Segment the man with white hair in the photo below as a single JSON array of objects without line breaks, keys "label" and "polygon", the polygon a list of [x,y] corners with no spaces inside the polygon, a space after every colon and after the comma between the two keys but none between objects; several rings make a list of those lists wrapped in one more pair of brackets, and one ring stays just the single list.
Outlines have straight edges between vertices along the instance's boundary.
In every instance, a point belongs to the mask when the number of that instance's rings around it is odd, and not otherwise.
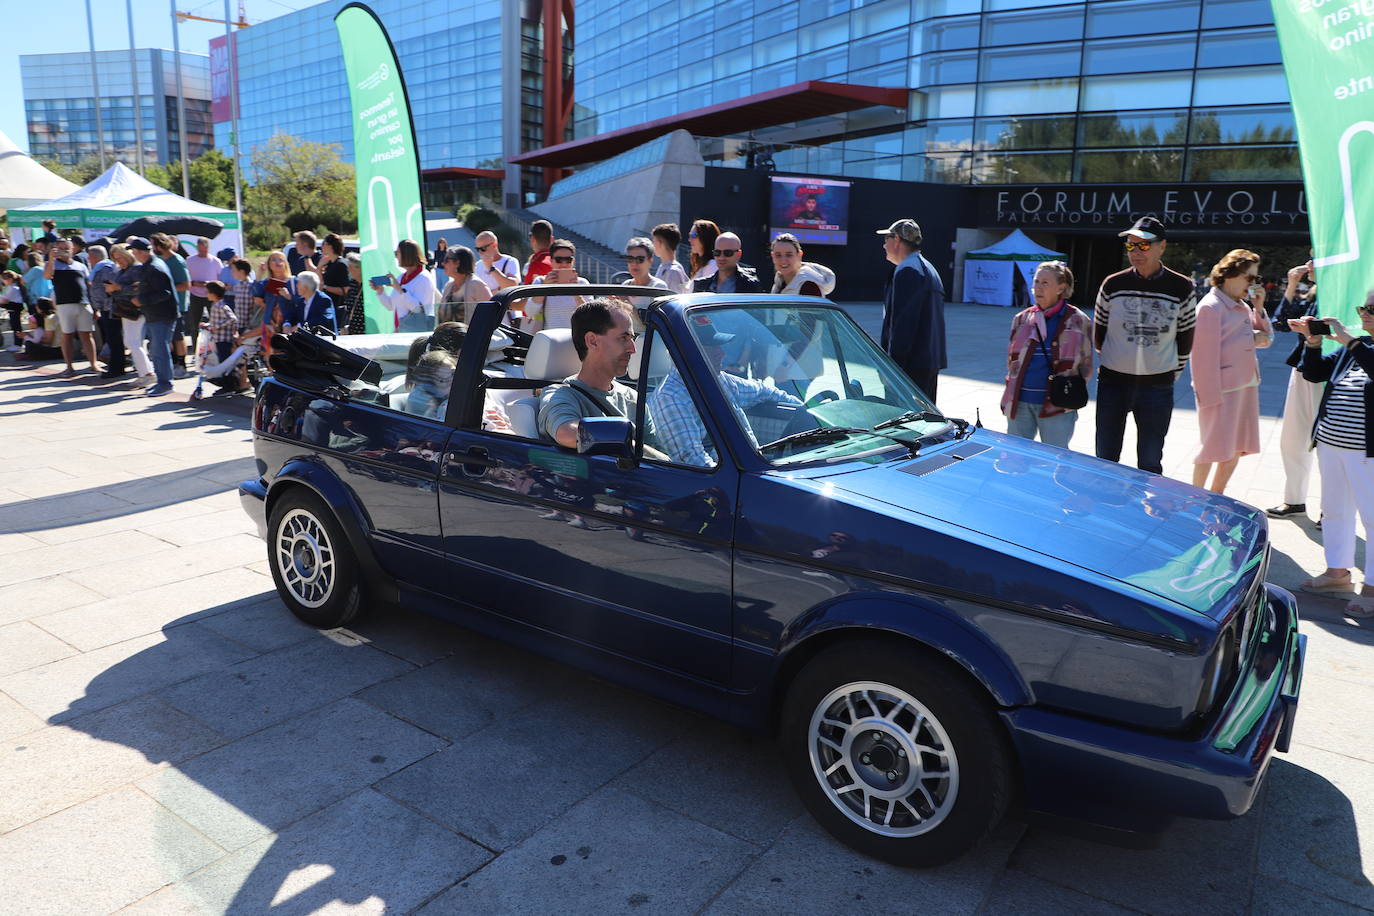
[{"label": "man with white hair", "polygon": [[334,305],[330,297],[320,290],[321,279],[317,273],[306,270],[297,275],[296,282],[297,292],[283,315],[283,332],[289,334],[297,327],[311,328],[322,325],[337,333],[338,330]]},{"label": "man with white hair", "polygon": [[696,280],[693,288],[693,292],[738,293],[750,293],[765,292],[753,268],[741,264],[742,243],[738,235],[732,232],[723,232],[717,238],[712,252],[717,269],[716,275]]},{"label": "man with white hair", "polygon": [[474,246],[479,258],[473,276],[493,291],[511,287],[520,284],[520,264],[515,258],[501,253],[496,235],[490,231],[483,231],[475,237]]},{"label": "man with white hair", "polygon": [[197,343],[201,325],[209,307],[209,300],[205,283],[219,278],[222,265],[219,260],[210,256],[210,240],[204,236],[196,239],[196,253],[186,259],[186,265],[189,275],[189,300],[187,313],[185,319],[185,331],[190,337],[192,353],[196,352]]}]

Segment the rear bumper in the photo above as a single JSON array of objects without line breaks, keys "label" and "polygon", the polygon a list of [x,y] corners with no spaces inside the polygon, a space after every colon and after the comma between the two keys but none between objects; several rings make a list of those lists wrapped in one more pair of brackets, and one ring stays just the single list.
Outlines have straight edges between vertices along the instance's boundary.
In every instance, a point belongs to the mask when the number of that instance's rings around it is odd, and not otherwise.
[{"label": "rear bumper", "polygon": [[258,536],[265,540],[267,535],[266,501],[267,491],[266,486],[261,479],[251,479],[240,482],[237,489],[241,504],[256,526]]},{"label": "rear bumper", "polygon": [[1147,831],[1161,829],[1175,816],[1222,819],[1240,816],[1251,808],[1274,750],[1287,751],[1291,738],[1305,658],[1306,637],[1298,632],[1298,613],[1291,593],[1266,585],[1266,599],[1271,615],[1260,645],[1229,696],[1202,736],[1189,740],[1137,731],[1034,708],[1011,710],[1002,714],[1020,756],[1028,808],[1123,829]]}]

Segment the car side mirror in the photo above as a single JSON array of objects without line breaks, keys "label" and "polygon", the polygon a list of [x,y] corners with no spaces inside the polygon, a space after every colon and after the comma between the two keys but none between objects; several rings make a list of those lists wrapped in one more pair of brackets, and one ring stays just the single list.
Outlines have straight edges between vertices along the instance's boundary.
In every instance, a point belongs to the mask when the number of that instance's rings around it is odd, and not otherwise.
[{"label": "car side mirror", "polygon": [[589,456],[602,455],[614,457],[623,463],[632,461],[634,456],[634,424],[624,417],[598,417],[596,418],[583,418],[578,425],[578,440],[577,449],[580,454]]}]

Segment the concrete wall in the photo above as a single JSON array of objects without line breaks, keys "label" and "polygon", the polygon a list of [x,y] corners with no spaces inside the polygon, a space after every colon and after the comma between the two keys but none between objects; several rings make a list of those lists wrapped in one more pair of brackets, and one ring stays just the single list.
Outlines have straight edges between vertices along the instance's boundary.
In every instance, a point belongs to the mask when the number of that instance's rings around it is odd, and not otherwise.
[{"label": "concrete wall", "polygon": [[606,181],[536,205],[532,209],[541,216],[618,251],[630,237],[648,234],[655,225],[666,222],[678,222],[681,209],[681,188],[687,187],[701,188],[705,182],[705,165],[691,136],[684,131],[677,131],[671,138],[663,160],[632,172],[612,177]]}]

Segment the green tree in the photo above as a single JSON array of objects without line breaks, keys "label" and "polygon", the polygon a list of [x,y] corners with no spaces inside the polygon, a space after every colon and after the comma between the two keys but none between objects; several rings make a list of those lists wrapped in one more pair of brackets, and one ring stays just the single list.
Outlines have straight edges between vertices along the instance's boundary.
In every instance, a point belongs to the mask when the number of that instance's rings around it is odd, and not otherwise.
[{"label": "green tree", "polygon": [[88,156],[74,164],[67,164],[54,159],[35,157],[38,163],[54,173],[80,186],[87,184],[103,172],[98,158],[94,156]]},{"label": "green tree", "polygon": [[[225,209],[232,209],[234,205],[233,192],[233,172],[232,161],[217,149],[208,149],[188,164],[188,172],[191,200]],[[150,181],[178,195],[182,194],[183,188],[180,160],[174,160],[165,164],[155,164],[148,166],[145,177]]]},{"label": "green tree", "polygon": [[265,145],[254,149],[251,156],[253,183],[245,190],[244,211],[249,246],[260,248],[277,247],[285,241],[285,234],[292,231],[325,229],[346,234],[356,233],[357,225],[354,166],[343,162],[338,145],[316,143],[279,132],[271,137]]}]

